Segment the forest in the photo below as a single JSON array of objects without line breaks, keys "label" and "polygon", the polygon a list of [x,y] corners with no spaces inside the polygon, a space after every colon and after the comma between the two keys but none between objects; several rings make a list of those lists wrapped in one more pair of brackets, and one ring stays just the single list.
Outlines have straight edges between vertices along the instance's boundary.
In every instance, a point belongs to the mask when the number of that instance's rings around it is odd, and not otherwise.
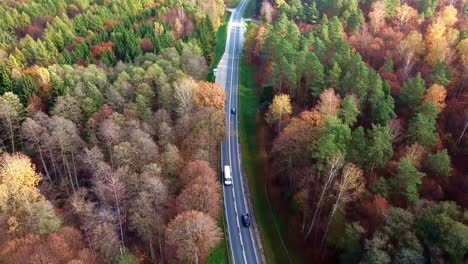
[{"label": "forest", "polygon": [[224,16],[225,3],[220,0],[168,1],[138,0],[8,0],[0,2],[0,263],[181,263],[204,263],[211,252],[223,239],[219,218],[221,214],[221,187],[217,178],[218,159],[217,148],[225,134],[224,113],[225,91],[218,85],[205,81],[213,60],[214,35]]},{"label": "forest", "polygon": [[244,49],[246,60],[257,67],[255,75],[258,86],[255,91],[259,98],[257,129],[265,145],[269,194],[284,221],[283,235],[291,252],[297,252],[310,263],[466,263],[468,255],[468,137],[467,133],[468,119],[468,2],[460,0],[347,0],[334,1],[318,0],[266,0],[261,2],[258,14],[259,24],[249,24]]}]

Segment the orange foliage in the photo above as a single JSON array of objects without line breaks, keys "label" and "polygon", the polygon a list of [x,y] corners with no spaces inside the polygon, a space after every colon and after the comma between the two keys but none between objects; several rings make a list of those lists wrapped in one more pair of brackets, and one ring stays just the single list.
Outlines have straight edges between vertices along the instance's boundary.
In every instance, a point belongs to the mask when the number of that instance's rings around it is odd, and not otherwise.
[{"label": "orange foliage", "polygon": [[109,42],[104,42],[94,46],[93,48],[92,46],[91,52],[94,57],[94,58],[99,59],[101,54],[101,53],[106,52],[112,50],[114,45],[112,42],[108,41]]},{"label": "orange foliage", "polygon": [[178,215],[168,224],[166,231],[167,244],[175,250],[177,256],[180,261],[187,260],[191,263],[204,263],[209,251],[220,241],[222,233],[220,229],[216,224],[215,220],[209,216],[201,212],[195,211],[189,211]]},{"label": "orange foliage", "polygon": [[85,247],[81,233],[76,229],[69,227],[64,227],[60,232],[51,234],[45,239],[35,235],[28,235],[22,238],[15,239],[7,242],[0,246],[0,259],[4,260],[8,259],[8,263],[67,263],[79,261],[79,263],[98,263],[96,258],[91,254],[90,250]]},{"label": "orange foliage", "polygon": [[186,164],[182,169],[179,175],[179,178],[183,185],[185,185],[197,178],[200,177],[213,180],[216,181],[216,172],[212,169],[207,161],[201,160],[196,160]]},{"label": "orange foliage", "polygon": [[444,86],[437,84],[433,84],[426,92],[426,94],[423,100],[423,103],[429,102],[435,104],[438,108],[440,110],[444,109],[446,105],[445,103],[445,99],[447,95],[447,91]]},{"label": "orange foliage", "polygon": [[224,108],[226,97],[226,92],[219,84],[202,81],[198,83],[198,84],[194,100],[198,107],[212,107],[218,110],[223,110]]},{"label": "orange foliage", "polygon": [[112,30],[117,24],[117,21],[113,20],[107,20],[104,22],[105,30],[108,32]]}]

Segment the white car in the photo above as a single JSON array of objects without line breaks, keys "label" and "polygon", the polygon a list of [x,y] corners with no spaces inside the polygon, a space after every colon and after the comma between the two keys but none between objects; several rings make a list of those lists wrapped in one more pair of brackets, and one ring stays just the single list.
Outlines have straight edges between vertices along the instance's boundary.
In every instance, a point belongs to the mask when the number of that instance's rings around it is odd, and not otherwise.
[{"label": "white car", "polygon": [[232,185],[232,182],[231,169],[229,165],[225,165],[224,168],[224,183],[227,187],[228,186]]}]

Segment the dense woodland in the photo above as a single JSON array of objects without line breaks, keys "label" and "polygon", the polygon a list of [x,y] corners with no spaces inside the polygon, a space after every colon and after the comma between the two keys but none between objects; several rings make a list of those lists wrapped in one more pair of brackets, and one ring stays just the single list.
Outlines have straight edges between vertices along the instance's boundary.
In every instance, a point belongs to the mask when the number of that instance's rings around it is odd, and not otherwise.
[{"label": "dense woodland", "polygon": [[221,0],[165,1],[141,0],[8,0],[0,2],[0,263],[176,263],[181,262],[202,263],[223,237],[218,220],[221,213],[221,187],[217,178],[217,146],[225,135],[224,110],[225,92],[220,86],[204,81],[213,59],[214,33],[223,19],[225,6]]},{"label": "dense woodland", "polygon": [[286,220],[287,234],[291,246],[301,246],[304,258],[319,263],[327,262],[356,263],[466,263],[468,252],[467,208],[468,204],[468,79],[468,2],[460,0],[353,0],[325,1],[276,0],[262,2],[259,16],[260,24],[249,26],[245,46],[247,59],[258,66],[257,79],[261,85],[258,92],[263,102],[260,106],[261,116],[268,128],[267,138],[268,168],[273,187],[270,193],[278,192],[282,199],[276,204],[286,204],[287,209],[280,212]]}]

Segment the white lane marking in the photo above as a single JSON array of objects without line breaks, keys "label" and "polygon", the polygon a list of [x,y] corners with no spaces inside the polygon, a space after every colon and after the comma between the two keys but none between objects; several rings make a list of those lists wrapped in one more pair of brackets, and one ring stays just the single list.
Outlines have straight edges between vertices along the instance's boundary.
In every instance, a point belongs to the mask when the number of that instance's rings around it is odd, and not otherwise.
[{"label": "white lane marking", "polygon": [[[243,199],[245,210],[249,212],[246,200],[243,182],[243,178],[242,174],[243,174],[241,163],[240,154],[240,149],[239,138],[237,135],[237,139],[236,143],[237,147],[238,170],[240,174],[241,188],[243,196]],[[239,17],[237,18],[241,20],[241,21],[237,22],[236,23],[237,26],[237,23],[240,29],[238,34],[242,38],[244,37],[240,35],[246,31],[241,29],[245,29],[245,27],[243,23],[242,23],[242,15],[244,11],[245,5],[248,1],[243,1],[242,5],[240,7],[239,14],[238,12]],[[252,231],[249,227],[249,233],[253,246],[255,258],[257,263],[258,263],[258,257],[257,250],[255,246],[255,241],[253,237]],[[234,59],[235,61],[235,67],[239,68],[239,58],[238,54],[234,54],[236,55]],[[239,71],[236,77],[235,75],[237,85],[239,85],[238,80]],[[237,103],[238,103],[239,90],[238,88],[237,91]],[[238,117],[236,114],[236,123],[238,126]],[[231,78],[231,84],[232,82],[232,76]],[[238,107],[237,105],[235,106]]]},{"label": "white lane marking", "polygon": [[[247,263],[247,261],[244,247],[243,242],[242,233],[241,235],[240,229],[239,216],[237,210],[237,205],[235,199],[235,194],[234,189],[236,184],[233,183],[232,187],[234,188],[232,189],[234,200],[234,204],[236,219],[237,226],[238,226],[240,241],[241,246],[244,260],[244,263]],[[231,149],[231,144],[230,140],[231,136],[231,116],[228,112],[228,127],[229,125],[228,134],[228,144],[229,162],[231,166],[232,164]],[[233,61],[231,63],[231,75],[229,87],[229,109],[231,109],[231,101],[233,77],[234,65],[234,60]],[[234,29],[234,43],[236,43],[236,39],[238,35],[237,33],[236,35],[236,28],[231,24],[235,19],[235,17],[237,13],[233,13],[235,14],[231,17],[229,24],[230,29],[229,31],[231,34],[231,29]],[[233,56],[233,60],[235,57],[234,56],[235,46],[230,43],[231,47],[230,46],[231,54],[227,57]],[[236,11],[234,12],[237,12],[237,8]]]},{"label": "white lane marking", "polygon": [[[225,186],[223,183],[223,169],[222,171],[221,183],[223,186],[223,192],[224,198],[223,200],[225,209],[227,208],[226,197],[227,199],[226,194]],[[228,237],[230,241],[231,238],[231,234],[229,222],[229,218],[227,214],[227,212],[225,212],[227,225],[228,233]],[[230,246],[230,250],[233,258],[234,258],[234,255],[233,248],[234,247]],[[221,161],[223,161],[223,151],[221,151]],[[231,242],[230,245],[232,244]]]}]

